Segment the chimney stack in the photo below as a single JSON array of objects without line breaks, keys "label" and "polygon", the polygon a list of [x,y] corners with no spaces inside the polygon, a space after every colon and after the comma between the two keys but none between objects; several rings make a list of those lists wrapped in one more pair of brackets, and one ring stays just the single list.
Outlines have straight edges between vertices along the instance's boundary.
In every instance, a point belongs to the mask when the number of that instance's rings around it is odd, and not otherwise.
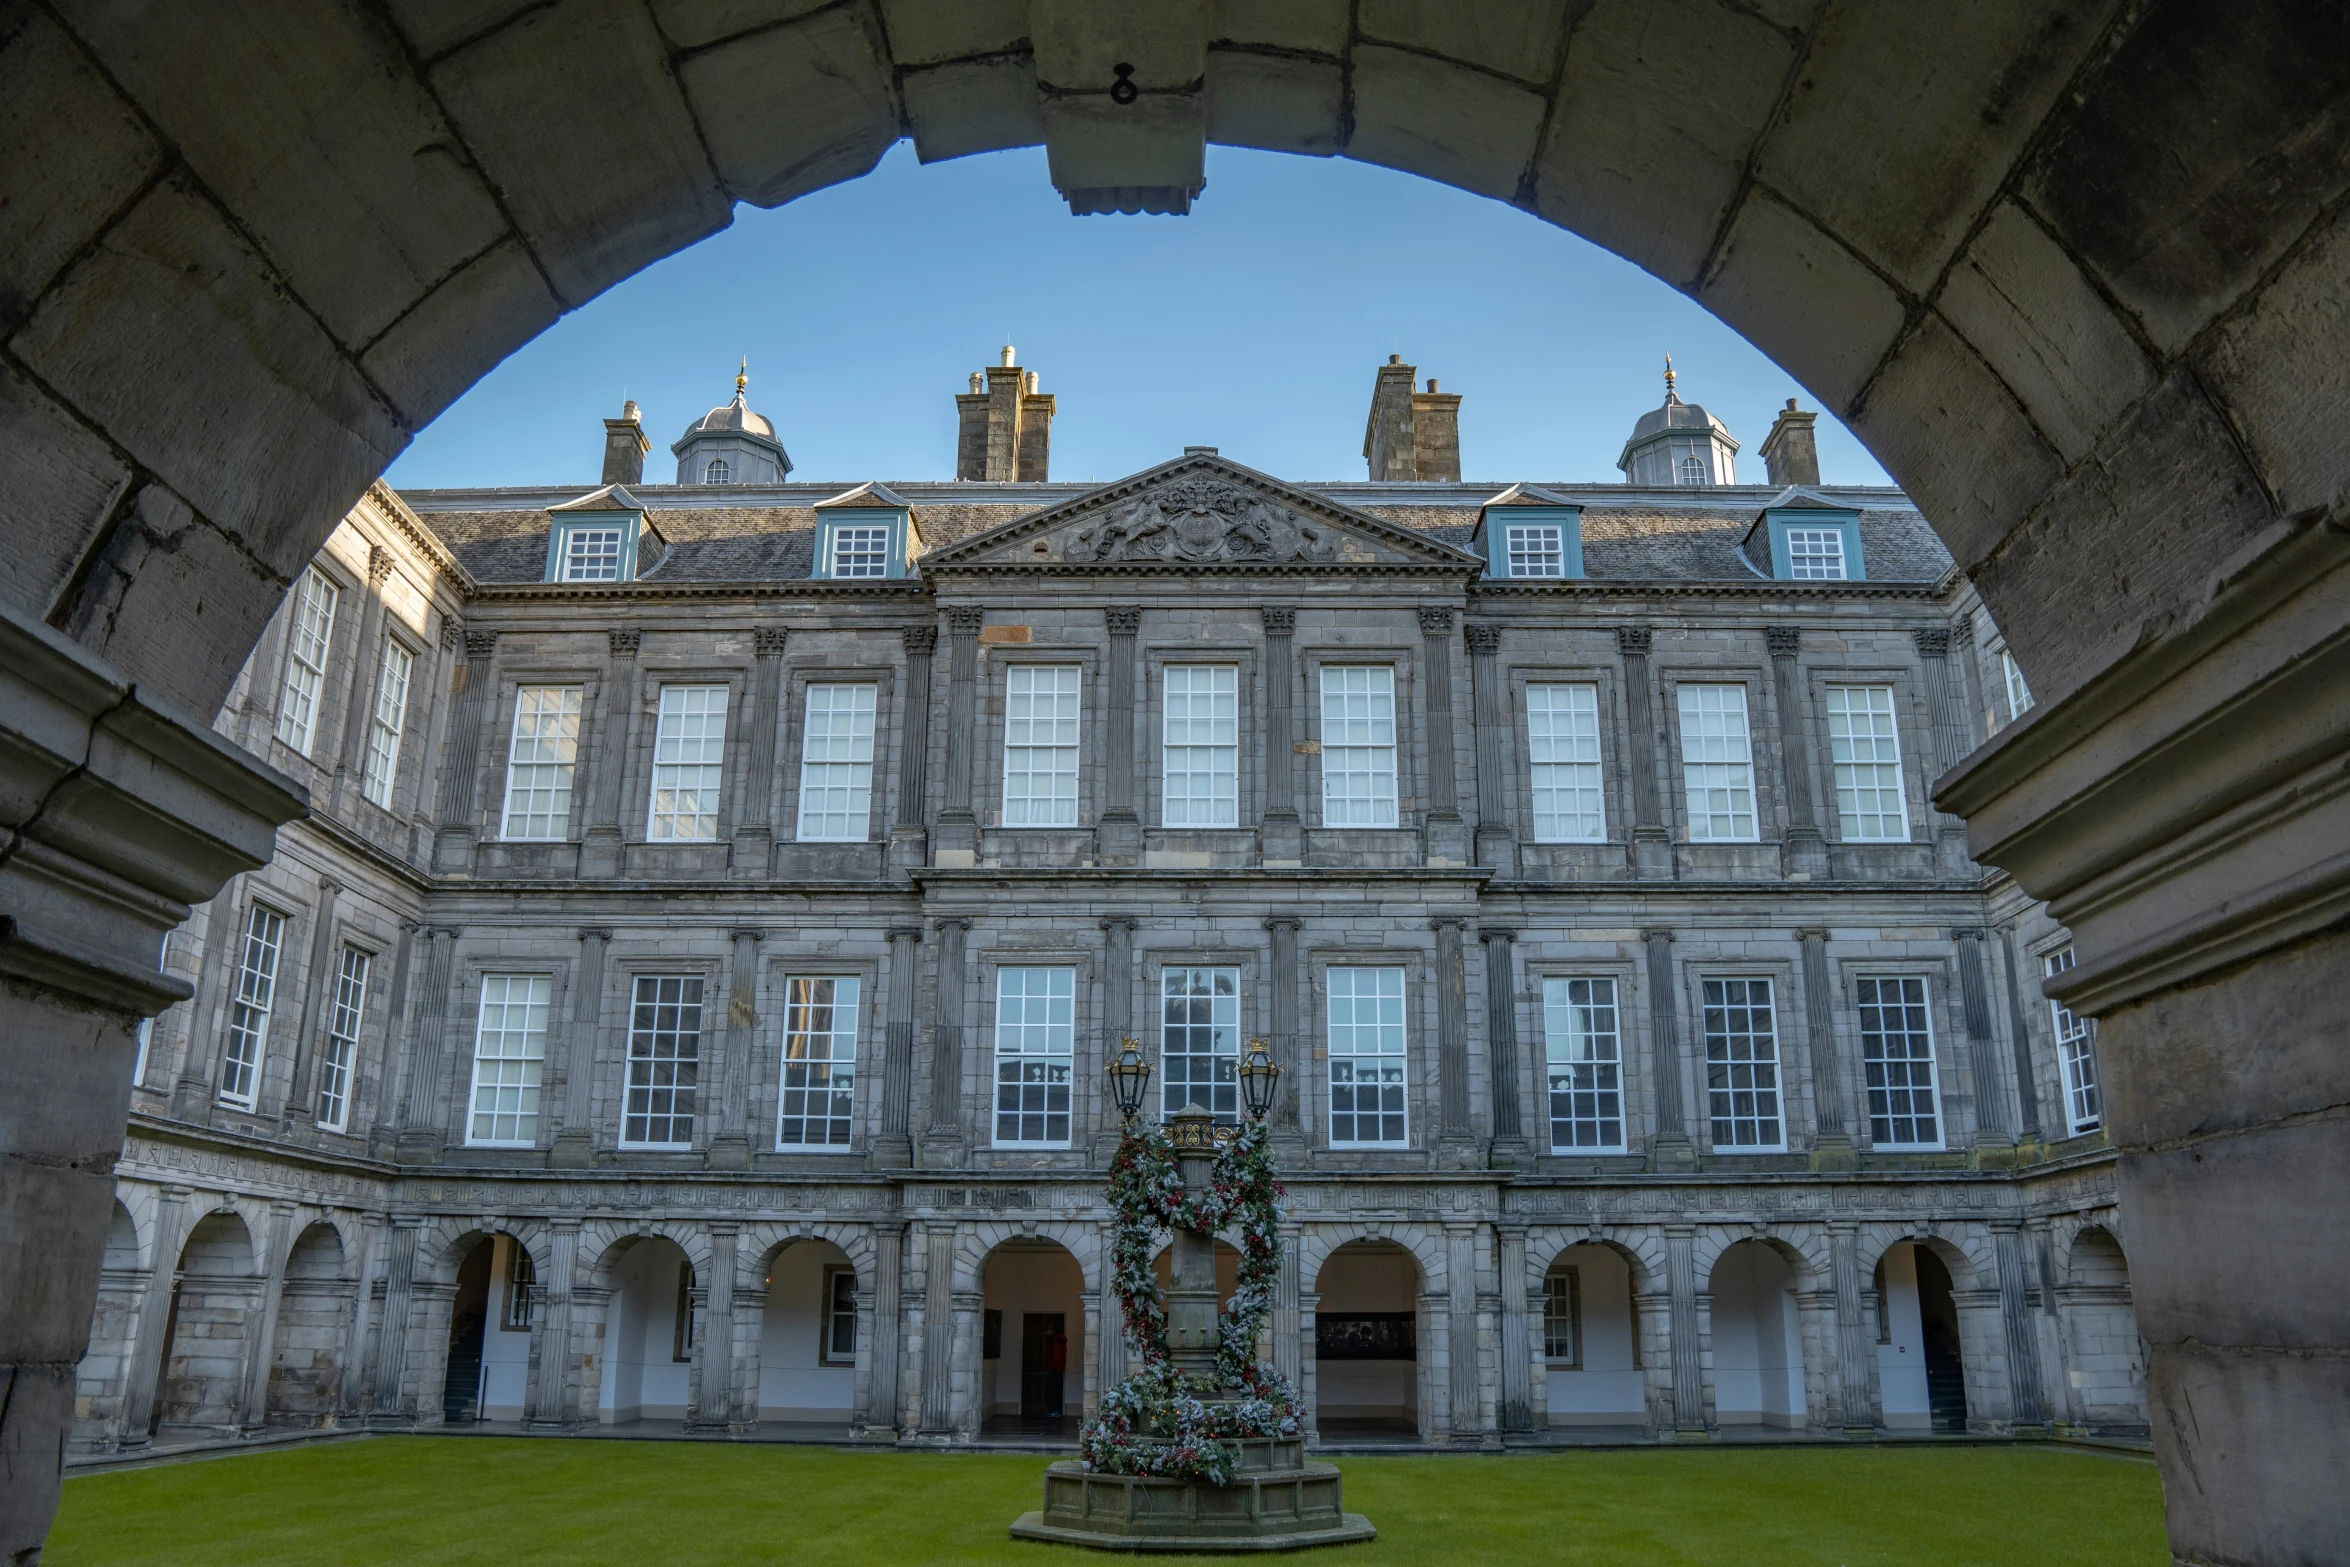
[{"label": "chimney stack", "polygon": [[1377,372],[1364,445],[1369,478],[1374,481],[1459,481],[1460,475],[1458,416],[1461,394],[1440,394],[1437,381],[1431,377],[1424,392],[1415,390],[1416,366],[1406,365],[1394,354]]},{"label": "chimney stack", "polygon": [[1038,390],[1037,372],[1018,367],[1013,347],[1006,345],[1001,352],[1001,363],[971,375],[971,392],[957,395],[959,427],[956,473],[957,480],[1005,482],[1045,482],[1049,475],[1049,435],[1056,400]]},{"label": "chimney stack", "polygon": [[650,442],[643,432],[639,408],[633,400],[625,401],[621,418],[604,420],[606,439],[601,480],[603,484],[637,485],[642,482],[644,459],[650,448]]},{"label": "chimney stack", "polygon": [[1774,486],[1817,485],[1821,483],[1815,435],[1816,412],[1799,410],[1795,398],[1789,398],[1761,445],[1760,451],[1765,463],[1768,482]]}]

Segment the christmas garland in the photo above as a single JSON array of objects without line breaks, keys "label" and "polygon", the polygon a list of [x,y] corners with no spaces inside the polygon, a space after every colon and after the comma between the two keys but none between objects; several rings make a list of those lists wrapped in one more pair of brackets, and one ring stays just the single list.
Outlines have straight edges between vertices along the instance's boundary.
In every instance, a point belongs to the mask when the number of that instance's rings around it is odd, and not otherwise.
[{"label": "christmas garland", "polygon": [[[1237,1466],[1239,1438],[1296,1437],[1300,1428],[1294,1395],[1286,1380],[1256,1359],[1256,1344],[1273,1307],[1279,1268],[1280,1185],[1275,1177],[1266,1128],[1252,1121],[1219,1150],[1205,1190],[1188,1191],[1165,1134],[1153,1127],[1129,1128],[1110,1167],[1107,1191],[1117,1219],[1111,1243],[1111,1282],[1121,1306],[1127,1338],[1140,1352],[1141,1368],[1100,1398],[1097,1415],[1081,1432],[1080,1451],[1086,1466],[1100,1472],[1199,1479],[1229,1485]],[[1151,1267],[1159,1234],[1176,1230],[1211,1236],[1236,1227],[1241,1244],[1236,1293],[1220,1320],[1216,1386],[1178,1372],[1170,1357],[1164,1296]]]}]

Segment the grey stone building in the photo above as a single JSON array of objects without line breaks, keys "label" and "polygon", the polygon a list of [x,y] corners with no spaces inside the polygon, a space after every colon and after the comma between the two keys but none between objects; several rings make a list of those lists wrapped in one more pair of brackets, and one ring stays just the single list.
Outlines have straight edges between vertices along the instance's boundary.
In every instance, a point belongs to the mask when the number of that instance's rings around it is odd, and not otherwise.
[{"label": "grey stone building", "polygon": [[1270,1354],[1299,1384],[1319,1438],[1467,1445],[1715,1434],[2144,1429],[2140,1362],[2089,1029],[2040,995],[2070,940],[1931,807],[1928,783],[2031,702],[1974,592],[1900,492],[1821,485],[1808,415],[1790,406],[1763,443],[1770,483],[1737,484],[1728,429],[1675,396],[1637,422],[1622,484],[1460,482],[1457,398],[1396,363],[1377,371],[1363,482],[1288,484],[1199,449],[1105,486],[1047,479],[1050,400],[1007,355],[959,397],[958,481],[802,484],[742,389],[677,442],[680,485],[645,485],[635,409],[606,425],[601,487],[366,494],[294,590],[218,714],[217,729],[306,788],[314,814],[168,939],[165,966],[195,987],[144,1039],[75,1437],[84,1451],[290,1426],[508,1421],[549,1434],[607,1424],[947,1443],[1065,1431],[1123,1371],[1105,1279],[1100,1173],[1117,1134],[1100,1067],[1123,1036],[1150,1055],[1154,1114],[1196,1098],[1230,1116],[1242,1042],[1264,1036],[1287,1072],[1275,1116],[1292,1234]]}]

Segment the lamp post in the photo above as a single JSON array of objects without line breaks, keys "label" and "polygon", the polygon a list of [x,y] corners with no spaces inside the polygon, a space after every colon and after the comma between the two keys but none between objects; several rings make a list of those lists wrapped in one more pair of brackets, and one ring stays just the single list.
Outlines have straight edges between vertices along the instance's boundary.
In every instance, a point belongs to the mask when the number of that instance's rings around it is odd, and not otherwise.
[{"label": "lamp post", "polygon": [[1124,1124],[1130,1128],[1140,1111],[1152,1070],[1141,1049],[1139,1039],[1124,1037],[1118,1052],[1113,1054],[1106,1069],[1114,1101],[1120,1112]]},{"label": "lamp post", "polygon": [[1243,1100],[1251,1120],[1261,1122],[1266,1118],[1273,1103],[1282,1069],[1272,1061],[1269,1042],[1262,1038],[1251,1038],[1237,1071]]}]

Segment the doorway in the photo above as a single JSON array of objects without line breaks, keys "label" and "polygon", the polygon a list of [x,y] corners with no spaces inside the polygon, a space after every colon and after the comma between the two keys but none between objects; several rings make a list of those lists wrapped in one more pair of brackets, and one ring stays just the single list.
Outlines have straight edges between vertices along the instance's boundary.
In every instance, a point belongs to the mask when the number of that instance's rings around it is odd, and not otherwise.
[{"label": "doorway", "polygon": [[476,1244],[460,1266],[451,1313],[443,1399],[444,1424],[470,1424],[480,1417],[484,1341],[486,1332],[492,1245],[486,1241]]},{"label": "doorway", "polygon": [[1935,1432],[1962,1433],[1969,1427],[1958,1313],[1951,1278],[1945,1263],[1927,1247],[1915,1246],[1917,1289],[1931,1426]]},{"label": "doorway", "polygon": [[1022,1348],[1020,1388],[1020,1412],[1022,1419],[1049,1419],[1062,1415],[1064,1408],[1068,1345],[1064,1312],[1027,1312],[1022,1314]]}]

